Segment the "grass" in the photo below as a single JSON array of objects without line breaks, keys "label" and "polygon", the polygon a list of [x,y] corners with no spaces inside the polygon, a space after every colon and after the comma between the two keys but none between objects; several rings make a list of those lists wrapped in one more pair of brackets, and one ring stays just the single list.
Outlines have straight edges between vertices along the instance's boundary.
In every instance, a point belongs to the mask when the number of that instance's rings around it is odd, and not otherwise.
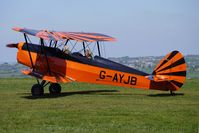
[{"label": "grass", "polygon": [[62,84],[62,94],[57,96],[49,96],[47,87],[45,90],[45,95],[40,98],[32,98],[30,92],[30,88],[36,81],[30,78],[22,79],[16,79],[0,79],[0,133],[7,133],[11,132],[22,133],[35,133],[58,132],[63,133],[68,132],[95,133],[114,132],[112,133],[127,132],[148,132],[157,133],[162,132],[166,133],[175,132],[195,133],[199,132],[199,79],[192,79],[188,80],[181,90],[177,94],[176,96],[169,96],[169,92],[151,91],[118,87],[97,85],[93,85],[82,83]]}]

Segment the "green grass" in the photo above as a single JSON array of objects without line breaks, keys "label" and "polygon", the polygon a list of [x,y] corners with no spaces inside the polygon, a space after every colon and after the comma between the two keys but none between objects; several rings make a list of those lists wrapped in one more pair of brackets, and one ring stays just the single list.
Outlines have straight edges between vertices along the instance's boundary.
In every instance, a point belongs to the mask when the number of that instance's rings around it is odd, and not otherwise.
[{"label": "green grass", "polygon": [[[25,79],[0,79],[0,133],[7,133],[11,132],[24,133],[28,132],[33,133],[60,132],[64,133],[66,132],[97,133],[114,132],[112,133],[125,132],[158,132],[156,133],[162,132],[167,133],[176,132],[195,133],[199,132],[199,79],[195,79],[187,80],[185,85],[181,89],[176,96],[169,96],[169,92],[151,91],[118,87],[97,85],[93,85],[82,83],[62,84],[62,94],[58,96],[51,96],[48,94],[40,98],[32,98],[30,92],[30,88],[36,81],[30,78]],[[48,89],[46,88],[44,93],[48,93]]]}]

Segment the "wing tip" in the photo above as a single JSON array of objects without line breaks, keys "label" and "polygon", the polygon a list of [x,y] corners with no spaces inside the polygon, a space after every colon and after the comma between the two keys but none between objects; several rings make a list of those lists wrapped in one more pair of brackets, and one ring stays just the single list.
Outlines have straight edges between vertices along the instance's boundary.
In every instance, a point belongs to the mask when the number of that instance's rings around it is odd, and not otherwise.
[{"label": "wing tip", "polygon": [[17,31],[21,31],[23,29],[19,27],[13,27],[12,30]]}]

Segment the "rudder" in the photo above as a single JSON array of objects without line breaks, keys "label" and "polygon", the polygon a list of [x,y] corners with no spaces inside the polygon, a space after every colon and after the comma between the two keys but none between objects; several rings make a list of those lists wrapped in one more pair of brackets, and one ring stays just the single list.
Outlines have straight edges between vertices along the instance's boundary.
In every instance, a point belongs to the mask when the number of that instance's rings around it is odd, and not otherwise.
[{"label": "rudder", "polygon": [[179,90],[182,86],[185,81],[186,77],[186,65],[184,57],[179,51],[172,51],[172,52],[166,55],[155,68],[152,74],[155,82],[167,82],[167,84],[165,84],[168,90],[175,91],[175,90]]}]

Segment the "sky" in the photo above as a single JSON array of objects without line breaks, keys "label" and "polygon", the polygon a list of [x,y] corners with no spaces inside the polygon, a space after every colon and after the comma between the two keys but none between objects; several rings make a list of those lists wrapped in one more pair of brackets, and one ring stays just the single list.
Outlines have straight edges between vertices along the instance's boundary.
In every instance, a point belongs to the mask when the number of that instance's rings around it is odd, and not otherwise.
[{"label": "sky", "polygon": [[144,56],[161,56],[166,54],[173,50],[180,50],[184,55],[195,54],[199,54],[199,0],[0,0],[0,58],[0,62],[16,62],[16,49],[10,49],[4,46],[10,43],[16,43],[24,40],[23,35],[12,30],[11,27],[20,27],[34,29],[46,29],[60,31],[72,31],[76,32],[80,31],[87,32],[94,32],[106,34],[115,37],[118,41],[113,43],[107,42],[105,46],[106,48],[106,57],[116,57],[127,56],[131,57]]}]

